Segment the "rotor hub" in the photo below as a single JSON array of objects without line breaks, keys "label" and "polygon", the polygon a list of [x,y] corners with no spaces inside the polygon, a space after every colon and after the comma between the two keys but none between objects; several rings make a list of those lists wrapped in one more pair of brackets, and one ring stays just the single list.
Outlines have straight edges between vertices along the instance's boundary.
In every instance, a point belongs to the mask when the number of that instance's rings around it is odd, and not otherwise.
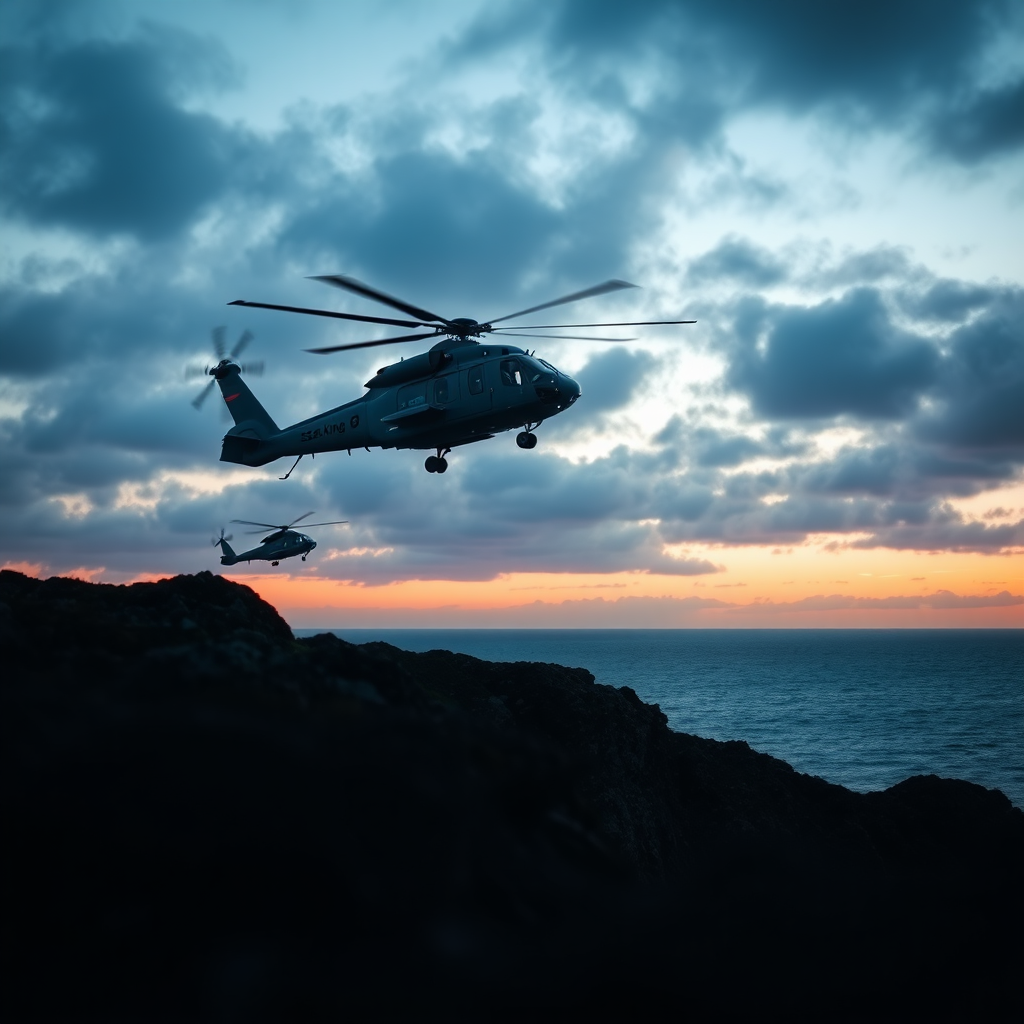
[{"label": "rotor hub", "polygon": [[481,326],[476,320],[469,318],[455,318],[449,322],[448,330],[451,335],[463,338],[470,336],[479,335]]},{"label": "rotor hub", "polygon": [[224,358],[214,367],[209,370],[210,375],[219,380],[224,378],[229,375],[232,371],[240,372],[240,368],[228,358]]}]

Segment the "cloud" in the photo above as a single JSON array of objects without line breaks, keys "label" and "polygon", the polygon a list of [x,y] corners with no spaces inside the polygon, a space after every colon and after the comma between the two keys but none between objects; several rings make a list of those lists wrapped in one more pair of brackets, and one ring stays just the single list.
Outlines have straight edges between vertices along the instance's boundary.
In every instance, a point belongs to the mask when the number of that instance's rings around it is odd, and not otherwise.
[{"label": "cloud", "polygon": [[840,298],[809,307],[774,307],[751,301],[738,311],[737,346],[726,378],[732,386],[747,393],[758,415],[773,418],[817,418],[847,415],[863,418],[895,419],[906,415],[936,378],[940,356],[931,342],[895,327],[877,289],[857,288]]},{"label": "cloud", "polygon": [[[444,153],[407,152],[376,162],[370,181],[351,181],[339,176],[291,221],[280,237],[283,251],[312,265],[324,265],[360,274],[380,287],[416,288],[410,300],[429,307],[458,291],[461,301],[483,302],[510,301],[520,279],[558,227],[559,218],[535,196],[515,186],[484,164],[459,162]],[[504,315],[509,309],[476,308],[468,310],[437,309],[442,316],[470,316],[483,322],[490,316]]]},{"label": "cloud", "polygon": [[928,137],[936,151],[947,155],[965,164],[975,164],[993,156],[1000,156],[1020,148],[1024,142],[1024,78],[1006,87],[982,91],[943,115],[937,116],[929,127]]},{"label": "cloud", "polygon": [[989,305],[997,296],[996,290],[991,287],[950,279],[944,279],[929,284],[924,290],[905,291],[898,296],[898,300],[907,313],[919,320],[945,322],[952,324],[960,324],[976,310]]},{"label": "cloud", "polygon": [[41,42],[32,48],[7,48],[0,57],[9,67],[0,90],[0,139],[5,151],[0,187],[6,213],[37,225],[70,227],[98,236],[122,232],[151,242],[178,233],[225,191],[236,169],[250,156],[250,139],[206,114],[185,109],[175,91],[183,83],[221,82],[230,77],[229,61],[221,48],[165,27],[149,26],[131,41],[86,40],[60,49]]},{"label": "cloud", "polygon": [[763,288],[783,282],[788,275],[784,262],[767,250],[736,236],[727,236],[713,249],[690,262],[686,277],[687,282],[696,285],[730,282],[753,288]]},{"label": "cloud", "polygon": [[1024,417],[1021,413],[1021,397],[1024,392],[1024,290],[1004,289],[981,315],[952,333],[950,357],[945,363],[936,392],[936,407],[921,416],[916,425],[916,433],[922,439],[943,444],[955,450],[991,450],[1010,456],[1019,464],[1024,458]]},{"label": "cloud", "polygon": [[1020,20],[1013,3],[1003,0],[964,4],[909,0],[840,5],[797,0],[765,5],[754,0],[655,0],[630,9],[610,0],[592,0],[586,3],[517,4],[488,9],[459,42],[462,59],[494,60],[497,54],[535,45],[558,81],[589,95],[597,94],[608,107],[629,110],[642,121],[656,122],[699,148],[718,141],[729,118],[745,111],[781,110],[798,117],[811,113],[827,118],[831,128],[859,134],[880,128],[916,135],[932,152],[967,164],[1020,147],[1024,139],[1020,124],[1021,81],[994,88],[984,84],[977,70],[991,63],[990,51],[1001,39],[1020,36]]},{"label": "cloud", "polygon": [[[577,375],[586,385],[584,395],[585,404],[581,410],[586,414],[604,413],[618,409],[628,404],[639,387],[649,380],[658,363],[653,356],[643,351],[629,352],[625,348],[617,347],[592,357]],[[575,417],[575,422],[579,424],[579,417]]]},{"label": "cloud", "polygon": [[823,262],[801,277],[801,283],[814,289],[848,288],[852,286],[876,285],[886,282],[896,281],[905,285],[924,276],[930,278],[921,268],[914,266],[906,249],[892,246],[877,246],[866,251],[845,253],[836,263]]},{"label": "cloud", "polygon": [[1024,547],[1024,520],[1011,524],[993,526],[945,515],[940,511],[924,523],[900,522],[883,526],[870,537],[854,541],[852,547],[866,549],[883,547],[901,550],[971,552],[997,554]]},{"label": "cloud", "polygon": [[872,609],[902,610],[927,608],[948,610],[959,609],[1016,607],[1024,604],[1024,595],[1015,595],[1005,590],[996,595],[958,595],[947,590],[939,590],[930,595],[916,596],[894,596],[881,598],[861,597],[835,594],[827,596],[819,595],[790,602],[763,601],[756,604],[759,611],[786,613],[809,611],[867,610]]}]

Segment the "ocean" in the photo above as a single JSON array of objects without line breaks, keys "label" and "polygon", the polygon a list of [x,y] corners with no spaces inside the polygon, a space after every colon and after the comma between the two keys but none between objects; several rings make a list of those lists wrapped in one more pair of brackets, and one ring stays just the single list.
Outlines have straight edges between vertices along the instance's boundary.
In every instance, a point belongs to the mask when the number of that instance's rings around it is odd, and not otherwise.
[{"label": "ocean", "polygon": [[[884,789],[912,775],[933,773],[1001,789],[1015,805],[1024,809],[1024,630],[482,630],[335,629],[328,631],[354,644],[378,639],[410,651],[451,650],[491,661],[541,661],[588,669],[599,683],[632,687],[644,701],[660,705],[672,729],[721,740],[745,740],[753,748],[785,760],[796,769],[861,792]],[[312,635],[325,630],[296,629],[296,635]]]}]

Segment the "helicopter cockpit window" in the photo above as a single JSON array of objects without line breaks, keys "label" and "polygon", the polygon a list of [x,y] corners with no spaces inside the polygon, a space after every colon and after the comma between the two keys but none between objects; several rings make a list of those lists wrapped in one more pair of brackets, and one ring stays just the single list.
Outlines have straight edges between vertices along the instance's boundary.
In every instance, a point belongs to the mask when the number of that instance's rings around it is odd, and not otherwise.
[{"label": "helicopter cockpit window", "polygon": [[468,387],[470,394],[481,394],[484,389],[483,365],[478,365],[470,368],[468,372]]},{"label": "helicopter cockpit window", "polygon": [[500,370],[502,382],[507,386],[518,386],[522,384],[522,375],[518,361],[514,359],[506,359],[501,361],[500,366]]},{"label": "helicopter cockpit window", "polygon": [[521,360],[526,378],[532,385],[556,385],[556,380],[552,366],[542,360],[529,357],[525,357]]}]

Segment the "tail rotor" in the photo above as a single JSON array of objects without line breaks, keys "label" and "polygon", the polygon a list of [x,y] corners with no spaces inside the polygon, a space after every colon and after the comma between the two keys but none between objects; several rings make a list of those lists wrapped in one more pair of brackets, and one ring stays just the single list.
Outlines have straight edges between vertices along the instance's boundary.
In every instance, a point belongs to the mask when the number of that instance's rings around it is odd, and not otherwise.
[{"label": "tail rotor", "polygon": [[[212,343],[217,362],[212,366],[190,366],[185,368],[185,378],[188,380],[211,375],[216,366],[226,361],[235,362],[244,349],[250,344],[254,337],[250,331],[245,330],[230,351],[226,350],[225,338],[226,330],[225,326],[218,326],[212,330]],[[191,403],[196,410],[200,409],[215,386],[216,380],[212,378]],[[238,364],[241,372],[249,375],[260,376],[264,370],[264,361],[258,361]]]},{"label": "tail rotor", "polygon": [[215,547],[219,546],[225,541],[229,542],[233,539],[233,535],[225,535],[224,528],[221,528],[219,538],[211,539],[211,545]]}]

